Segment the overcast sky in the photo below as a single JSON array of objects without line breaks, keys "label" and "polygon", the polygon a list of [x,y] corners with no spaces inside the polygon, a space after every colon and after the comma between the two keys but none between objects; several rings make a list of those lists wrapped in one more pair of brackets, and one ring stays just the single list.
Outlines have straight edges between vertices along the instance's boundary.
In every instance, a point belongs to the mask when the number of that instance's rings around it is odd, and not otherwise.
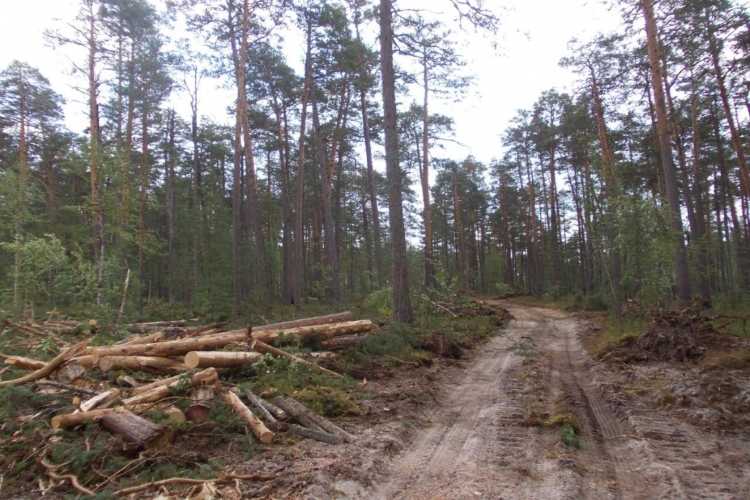
[{"label": "overcast sky", "polygon": [[[485,5],[495,10],[503,20],[496,50],[486,34],[462,33],[456,27],[455,35],[461,39],[461,50],[468,63],[467,71],[475,77],[474,84],[467,96],[460,102],[435,103],[434,110],[453,117],[456,123],[456,140],[465,146],[450,144],[439,155],[462,158],[471,153],[484,162],[499,156],[499,137],[517,109],[530,106],[543,90],[553,87],[570,91],[575,79],[568,71],[560,68],[557,62],[565,55],[568,41],[574,37],[586,39],[599,31],[609,32],[616,29],[621,19],[618,10],[610,11],[603,0],[486,0]],[[83,97],[72,88],[83,83],[79,76],[71,75],[71,59],[76,56],[67,49],[51,49],[44,41],[43,32],[72,19],[77,11],[78,0],[3,0],[3,13],[0,19],[0,66],[4,67],[15,58],[38,68],[51,82],[54,89],[66,97],[66,122],[73,131],[82,132],[86,124],[86,108]],[[224,111],[231,102],[231,93],[215,88],[215,83],[205,82],[203,90],[203,113],[218,121],[227,121]],[[446,0],[401,0],[406,5],[433,9]],[[291,65],[301,67],[302,47],[289,46],[287,50]],[[178,96],[174,103],[178,110],[187,111],[186,102]],[[294,46],[301,37],[291,36],[286,39]],[[409,99],[401,96],[403,103]]]}]

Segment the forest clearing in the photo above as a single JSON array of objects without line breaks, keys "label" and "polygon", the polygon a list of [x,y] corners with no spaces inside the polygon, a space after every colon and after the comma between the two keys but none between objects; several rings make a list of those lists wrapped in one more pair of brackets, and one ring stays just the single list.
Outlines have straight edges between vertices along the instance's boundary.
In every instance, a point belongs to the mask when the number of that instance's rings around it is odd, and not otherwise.
[{"label": "forest clearing", "polygon": [[0,16],[0,251],[0,498],[539,499],[750,499],[750,12],[743,0],[26,0],[6,3]]}]

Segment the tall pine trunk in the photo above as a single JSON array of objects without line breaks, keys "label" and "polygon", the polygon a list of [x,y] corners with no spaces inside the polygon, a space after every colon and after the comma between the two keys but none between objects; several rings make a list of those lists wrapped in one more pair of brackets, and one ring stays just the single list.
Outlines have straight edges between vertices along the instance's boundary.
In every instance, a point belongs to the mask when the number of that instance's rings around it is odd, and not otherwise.
[{"label": "tall pine trunk", "polygon": [[386,165],[389,190],[389,210],[392,257],[392,277],[393,311],[395,319],[402,322],[411,322],[413,318],[410,296],[407,256],[402,197],[402,174],[399,162],[399,143],[397,123],[397,112],[395,90],[395,77],[393,59],[392,0],[380,0],[380,31],[381,67],[383,94]]},{"label": "tall pine trunk", "polygon": [[663,79],[663,69],[661,65],[660,48],[658,44],[658,38],[657,27],[653,7],[653,0],[641,0],[641,6],[644,17],[648,52],[651,71],[651,85],[654,96],[654,105],[656,117],[657,133],[667,201],[669,205],[671,226],[673,232],[675,268],[677,291],[677,295],[681,301],[686,302],[690,300],[691,292],[688,262],[683,233],[683,227],[675,168],[672,155],[669,125],[666,112]]}]

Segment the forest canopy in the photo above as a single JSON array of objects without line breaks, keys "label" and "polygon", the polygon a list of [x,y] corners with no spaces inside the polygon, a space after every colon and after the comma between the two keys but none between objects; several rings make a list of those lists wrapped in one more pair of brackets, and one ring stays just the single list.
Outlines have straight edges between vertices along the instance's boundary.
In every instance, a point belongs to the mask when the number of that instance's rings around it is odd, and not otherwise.
[{"label": "forest canopy", "polygon": [[[457,102],[472,86],[472,72],[458,48],[460,28],[492,34],[503,30],[502,18],[476,1],[440,0],[444,14],[406,8],[392,1],[280,0],[81,0],[76,20],[48,27],[47,42],[68,56],[85,99],[86,129],[80,134],[66,127],[61,89],[55,89],[40,71],[19,59],[0,69],[0,309],[2,315],[29,316],[54,309],[101,318],[158,316],[168,310],[203,316],[259,315],[267,304],[351,303],[385,294],[396,319],[410,321],[413,297],[436,290],[574,298],[583,305],[620,312],[630,303],[669,304],[742,297],[750,285],[750,174],[748,168],[750,25],[743,3],[724,0],[622,0],[615,3],[623,18],[621,31],[572,42],[561,65],[578,75],[574,89],[548,88],[529,109],[520,109],[498,142],[496,159],[485,163],[471,155],[447,158],[440,146],[455,135],[453,117],[435,111],[435,102]],[[230,124],[206,119],[204,107],[207,77],[220,78],[234,96],[226,105]],[[297,32],[305,62],[298,69],[288,60],[281,31]],[[172,107],[174,95],[188,96],[191,113],[182,115]],[[173,39],[175,22],[188,27],[192,42]]]}]

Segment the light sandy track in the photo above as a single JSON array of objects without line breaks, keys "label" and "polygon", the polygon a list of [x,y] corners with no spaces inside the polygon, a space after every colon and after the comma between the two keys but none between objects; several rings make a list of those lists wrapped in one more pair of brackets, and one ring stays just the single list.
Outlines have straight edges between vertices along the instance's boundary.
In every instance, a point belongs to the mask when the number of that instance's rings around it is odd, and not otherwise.
[{"label": "light sandy track", "polygon": [[[728,466],[719,442],[698,434],[695,429],[662,416],[631,409],[617,416],[600,395],[590,373],[591,361],[581,347],[577,337],[578,321],[558,311],[499,302],[515,316],[503,334],[492,339],[458,378],[443,393],[440,404],[432,413],[432,423],[389,467],[379,487],[367,494],[367,498],[438,499],[489,498],[494,499],[556,499],[745,498],[747,475]],[[551,411],[561,400],[574,412],[580,428],[582,447],[577,451],[562,450],[557,431],[528,426],[527,413],[529,400],[539,401]],[[524,362],[525,354],[543,381],[531,391]],[[519,345],[534,352],[520,352]]]}]

